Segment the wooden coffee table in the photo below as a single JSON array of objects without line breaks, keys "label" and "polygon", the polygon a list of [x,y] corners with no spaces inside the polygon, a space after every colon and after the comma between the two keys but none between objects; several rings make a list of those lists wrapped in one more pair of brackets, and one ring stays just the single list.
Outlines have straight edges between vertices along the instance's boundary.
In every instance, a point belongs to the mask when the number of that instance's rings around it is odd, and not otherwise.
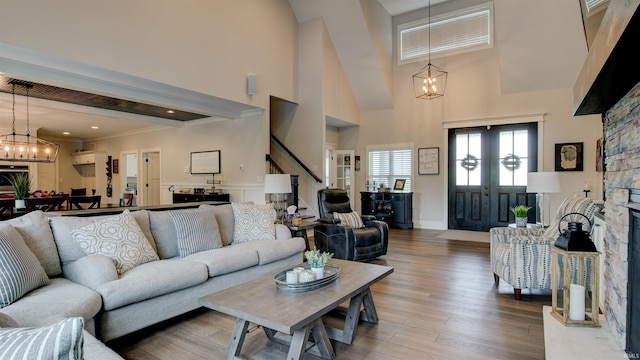
[{"label": "wooden coffee table", "polygon": [[[273,341],[289,343],[288,359],[301,359],[306,350],[318,356],[330,359],[335,356],[329,339],[351,344],[354,339],[359,319],[376,324],[378,319],[371,292],[370,286],[393,272],[393,267],[333,259],[329,263],[340,267],[340,274],[336,281],[324,287],[312,291],[297,293],[284,292],[276,288],[273,278],[273,274],[223,290],[199,299],[199,303],[205,307],[236,317],[236,322],[227,351],[226,359],[238,359],[250,322],[262,326],[268,338]],[[350,300],[343,329],[325,327],[321,317],[336,308],[346,300]],[[316,345],[307,350],[307,341],[311,332]]]}]

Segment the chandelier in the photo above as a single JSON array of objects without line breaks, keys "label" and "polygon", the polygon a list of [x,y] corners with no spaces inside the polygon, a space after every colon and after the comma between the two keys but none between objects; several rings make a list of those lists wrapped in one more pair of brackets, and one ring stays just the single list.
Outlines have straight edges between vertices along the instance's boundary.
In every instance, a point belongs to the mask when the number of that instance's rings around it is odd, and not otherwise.
[{"label": "chandelier", "polygon": [[[29,106],[29,92],[33,84],[21,80],[13,79],[8,83],[12,85],[12,94],[13,98],[12,109],[12,131],[10,134],[0,135],[0,160],[7,161],[34,162],[51,163],[55,162],[58,154],[59,145],[50,142],[36,137],[30,134]],[[26,133],[17,133],[16,130],[15,98],[16,94],[16,86],[24,87],[26,92]]]},{"label": "chandelier", "polygon": [[447,77],[447,72],[431,64],[431,51],[430,47],[431,39],[431,3],[429,0],[428,21],[428,64],[417,73],[413,75],[413,81],[415,97],[417,98],[429,100],[444,96],[445,88]]}]

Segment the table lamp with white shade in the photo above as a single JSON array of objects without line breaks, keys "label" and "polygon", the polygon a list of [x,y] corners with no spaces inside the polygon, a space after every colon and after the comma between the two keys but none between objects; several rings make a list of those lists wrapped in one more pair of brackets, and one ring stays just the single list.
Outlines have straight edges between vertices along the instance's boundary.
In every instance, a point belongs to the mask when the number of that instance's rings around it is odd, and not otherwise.
[{"label": "table lamp with white shade", "polygon": [[292,192],[291,185],[291,181],[290,174],[265,174],[265,185],[264,190],[266,194],[276,194],[276,199],[274,208],[276,211],[276,218],[283,222],[285,212],[286,204],[286,199],[283,194],[288,194]]},{"label": "table lamp with white shade", "polygon": [[546,228],[549,226],[551,217],[550,202],[550,193],[556,193],[560,192],[560,183],[558,173],[554,172],[532,172],[527,174],[527,193],[536,193],[536,224],[540,225]]}]

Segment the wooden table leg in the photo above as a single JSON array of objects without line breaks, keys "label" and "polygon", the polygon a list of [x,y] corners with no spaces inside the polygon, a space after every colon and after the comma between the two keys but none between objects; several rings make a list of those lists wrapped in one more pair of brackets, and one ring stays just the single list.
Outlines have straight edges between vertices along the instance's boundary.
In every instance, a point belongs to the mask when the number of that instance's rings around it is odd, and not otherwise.
[{"label": "wooden table leg", "polygon": [[310,330],[310,325],[308,325],[303,328],[296,330],[293,335],[290,345],[289,350],[287,357],[287,360],[293,360],[302,359],[305,351],[305,347]]},{"label": "wooden table leg", "polygon": [[332,359],[336,356],[334,352],[324,325],[321,319],[317,319],[309,326],[312,326],[312,334],[319,352],[320,357],[328,359]]},{"label": "wooden table leg", "polygon": [[[348,309],[346,313],[344,327],[343,329],[329,328],[328,326],[326,329],[329,338],[346,344],[350,344],[354,341],[358,322],[361,319],[366,322],[375,323],[379,322],[372,296],[369,287],[360,293],[351,298]],[[364,306],[364,310],[362,316],[360,310]]]},{"label": "wooden table leg", "polygon": [[231,338],[230,342],[227,349],[226,358],[228,360],[233,360],[239,358],[241,350],[247,331],[250,322],[242,319],[237,319]]}]

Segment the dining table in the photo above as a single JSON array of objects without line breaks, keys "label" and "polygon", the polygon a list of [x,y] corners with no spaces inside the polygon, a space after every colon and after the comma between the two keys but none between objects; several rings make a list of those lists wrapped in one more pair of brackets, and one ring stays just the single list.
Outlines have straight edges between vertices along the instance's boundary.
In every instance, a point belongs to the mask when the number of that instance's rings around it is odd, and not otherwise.
[{"label": "dining table", "polygon": [[67,209],[70,210],[74,209],[74,207],[79,210],[98,208],[100,208],[101,195],[70,195],[67,201]]},{"label": "dining table", "polygon": [[43,212],[47,212],[51,210],[61,210],[63,204],[67,199],[69,195],[55,195],[51,196],[31,197],[25,198],[25,206],[28,212],[36,210],[42,210]]}]

